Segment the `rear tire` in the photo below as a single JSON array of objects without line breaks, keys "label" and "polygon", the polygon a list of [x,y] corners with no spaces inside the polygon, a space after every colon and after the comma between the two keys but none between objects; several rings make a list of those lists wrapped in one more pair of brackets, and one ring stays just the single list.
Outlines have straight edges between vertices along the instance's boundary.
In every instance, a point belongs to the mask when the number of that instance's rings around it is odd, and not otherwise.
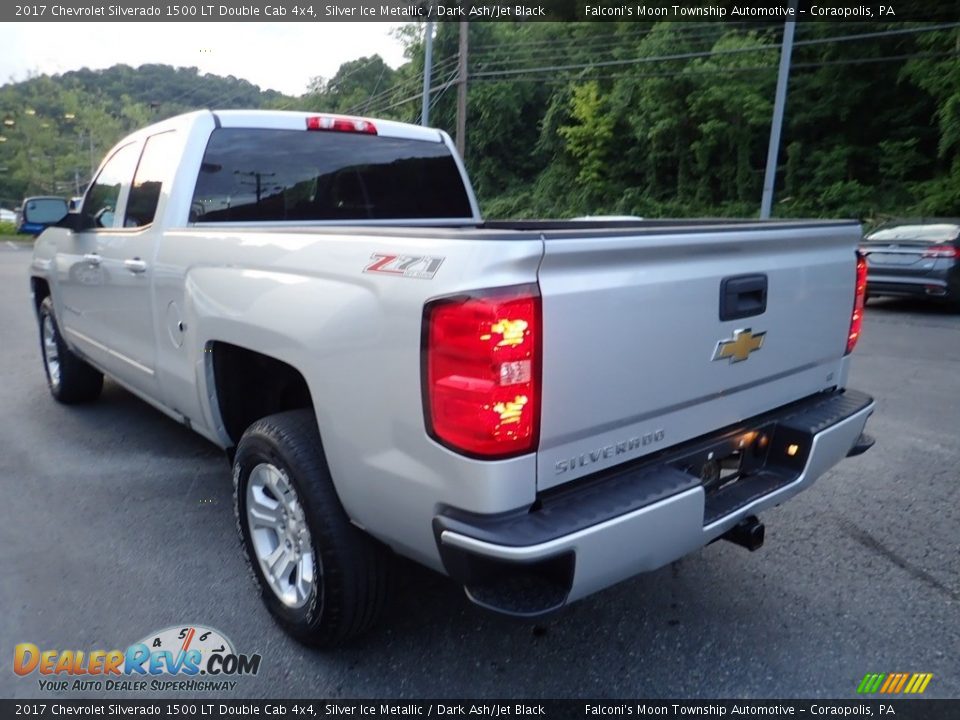
[{"label": "rear tire", "polygon": [[298,641],[317,647],[336,647],[369,629],[381,615],[391,583],[389,551],[351,523],[336,494],[330,476],[313,410],[298,410],[267,416],[251,425],[240,440],[234,460],[235,508],[240,539],[263,600],[277,622]]},{"label": "rear tire", "polygon": [[101,393],[103,384],[103,374],[88,364],[69,349],[63,340],[54,313],[51,297],[46,297],[40,304],[38,316],[42,357],[48,386],[53,397],[59,402],[65,404],[76,404],[95,401]]}]

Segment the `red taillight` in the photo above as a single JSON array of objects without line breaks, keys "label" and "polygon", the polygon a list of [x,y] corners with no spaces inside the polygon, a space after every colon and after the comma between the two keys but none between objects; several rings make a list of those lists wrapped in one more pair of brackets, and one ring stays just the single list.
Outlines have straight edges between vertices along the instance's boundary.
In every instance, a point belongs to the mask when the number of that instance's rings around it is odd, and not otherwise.
[{"label": "red taillight", "polygon": [[367,120],[329,115],[310,116],[306,120],[307,130],[335,131],[376,135],[377,131],[375,125]]},{"label": "red taillight", "polygon": [[845,354],[851,353],[856,345],[861,333],[866,295],[867,277],[867,263],[865,257],[858,251],[856,265],[856,280],[855,297]]},{"label": "red taillight", "polygon": [[500,458],[531,452],[536,448],[539,433],[541,328],[540,295],[536,285],[500,289],[433,301],[426,306],[424,316],[424,405],[428,432],[438,442],[463,454],[486,458]]},{"label": "red taillight", "polygon": [[960,259],[960,245],[956,246],[945,244],[933,245],[926,248],[922,257],[945,258],[949,258]]}]

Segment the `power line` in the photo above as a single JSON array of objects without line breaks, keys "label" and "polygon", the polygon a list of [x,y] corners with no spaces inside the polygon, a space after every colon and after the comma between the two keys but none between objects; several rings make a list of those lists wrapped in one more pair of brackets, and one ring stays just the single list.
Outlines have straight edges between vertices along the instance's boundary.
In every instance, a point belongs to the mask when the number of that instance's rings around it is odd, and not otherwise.
[{"label": "power line", "polygon": [[330,90],[332,82],[336,81],[338,85],[348,78],[367,67],[379,58],[384,66],[387,64],[376,54],[368,58],[366,63],[358,66],[349,71],[343,76],[338,79],[336,75],[328,81],[326,90]]},{"label": "power line", "polygon": [[456,77],[458,73],[458,68],[449,73],[445,81],[438,86],[440,89],[439,93],[434,95],[431,101],[431,109],[436,106],[439,100],[448,89],[453,86],[454,82],[453,81]]},{"label": "power line", "polygon": [[[481,78],[477,82],[532,82],[558,84],[594,80],[630,80],[639,81],[651,78],[685,77],[691,75],[715,76],[733,73],[768,72],[777,69],[774,65],[748,66],[716,68],[688,68],[677,70],[637,74],[633,73],[624,73],[584,76],[577,78],[555,76],[557,75],[515,76],[507,80],[496,78]],[[904,54],[894,56],[868,57],[805,63],[793,63],[790,67],[794,70],[814,69],[827,66],[834,66],[868,64],[917,59],[960,57],[960,52],[954,51]]]},{"label": "power line", "polygon": [[[418,76],[404,80],[377,94],[369,97],[365,100],[346,109],[344,112],[348,114],[358,111],[366,107],[374,107],[393,98],[395,96],[411,90],[419,85],[422,79]],[[456,62],[457,59],[455,55],[447,58],[434,64],[434,72],[443,72]]]},{"label": "power line", "polygon": [[[672,60],[680,60],[738,54],[771,50],[777,50],[779,46],[775,44],[767,44],[748,47],[719,50],[679,53],[667,55],[601,61],[597,62],[546,66],[535,68],[477,72],[472,74],[472,78],[518,75],[534,71],[543,72],[555,72],[561,70],[591,69],[597,67],[621,66]],[[891,36],[930,32],[938,30],[960,27],[960,23],[955,22],[928,26],[831,37],[797,41],[794,46],[809,46],[832,43],[845,42]]]},{"label": "power line", "polygon": [[[619,33],[578,36],[570,35],[563,37],[524,41],[523,46],[528,47],[537,47],[545,45],[566,44],[572,43],[579,47],[587,45],[596,40],[606,41],[644,37],[656,31],[658,27],[652,27],[644,29]],[[699,23],[682,23],[682,28],[676,26],[670,29],[681,34],[689,30],[715,29],[721,27],[716,21]],[[736,22],[727,22],[722,25],[723,28],[738,27],[777,27],[781,25],[780,21],[768,23],[749,21],[740,21]],[[478,44],[475,49],[480,52],[492,49],[502,49],[503,45],[499,43]]]},{"label": "power line", "polygon": [[375,85],[362,109],[366,109],[370,101],[370,97],[371,97],[376,93],[379,88],[387,67],[385,63],[384,63]]},{"label": "power line", "polygon": [[282,110],[289,110],[298,104],[302,102],[302,97],[300,98],[286,98],[283,102],[279,103],[275,106],[275,109]]},{"label": "power line", "polygon": [[249,92],[249,88],[244,88],[242,89],[232,91],[227,94],[220,97],[213,101],[206,103],[206,106],[212,109],[227,109],[225,105],[231,103],[236,99]]},{"label": "power line", "polygon": [[[430,94],[432,95],[429,106],[429,110],[432,111],[440,99],[449,88],[456,84],[454,81],[458,74],[460,68],[454,68],[441,83],[434,87],[440,90],[436,93],[433,92],[434,88],[430,88]],[[422,116],[422,110],[412,122],[419,124]]]},{"label": "power line", "polygon": [[199,100],[192,101],[192,103],[198,106],[214,109],[226,109],[223,104],[229,103],[242,96],[253,91],[260,95],[262,92],[259,87],[251,84],[249,87],[236,87],[227,91],[226,93],[220,95],[214,99],[203,102]]},{"label": "power line", "polygon": [[942,52],[936,52],[918,53],[876,57],[832,60],[818,62],[798,63],[793,63],[792,68],[807,69],[829,66],[855,64],[867,64],[916,59],[926,59],[940,57],[960,57],[960,52],[956,51],[946,51]]},{"label": "power line", "polygon": [[[480,58],[477,65],[490,63],[507,64],[512,61],[537,58],[541,59],[554,55],[564,56],[577,50],[608,52],[612,49],[624,48],[631,40],[643,38],[653,33],[653,28],[630,33],[610,34],[582,37],[570,36],[540,41],[529,41],[506,49],[503,44],[476,45],[477,52],[472,54]],[[681,29],[675,22],[670,30],[673,39],[680,41],[696,41],[723,37],[733,32],[748,29],[758,35],[772,31],[779,35],[783,29],[781,21],[768,23],[745,21],[720,25],[714,22],[704,23],[684,23]],[[802,23],[796,30],[798,37],[817,29],[823,23]],[[853,26],[875,26],[875,21],[846,21],[842,24],[846,28]],[[531,50],[545,45],[543,53],[536,54]],[[699,32],[688,32],[688,28],[706,30]]]},{"label": "power line", "polygon": [[[480,53],[480,59],[474,64],[478,69],[482,66],[501,65],[528,60],[536,60],[547,61],[569,57],[571,52],[583,52],[607,54],[620,50],[628,50],[629,40],[625,41],[621,39],[608,44],[588,46],[579,44],[574,41],[568,44],[558,45],[556,49],[547,49],[541,53],[531,52],[529,48],[524,47],[509,49],[502,53],[489,52],[485,54]],[[676,42],[715,42],[730,32],[726,29],[716,26],[712,32],[700,34],[691,34],[675,36]],[[780,30],[772,27],[766,28],[763,32]],[[754,28],[750,32],[757,32]]]},{"label": "power line", "polygon": [[419,78],[408,78],[408,79],[393,85],[389,88],[374,95],[370,95],[365,99],[345,109],[344,112],[350,114],[375,108],[389,102],[394,98],[419,86],[420,81]]},{"label": "power line", "polygon": [[[423,96],[423,92],[421,91],[414,95],[395,102],[389,105],[379,108],[376,112],[382,112],[419,99]],[[430,88],[430,94],[434,93],[438,91],[443,91],[453,85],[457,84],[457,79],[452,79],[444,83]]]},{"label": "power line", "polygon": [[[552,71],[564,69],[590,69],[594,67],[689,59],[701,57],[778,49],[779,45],[764,45],[745,48],[693,52],[628,59],[623,59],[568,65],[497,71],[485,71],[473,73],[472,77],[477,78],[489,76],[519,74],[532,71]],[[835,36],[794,42],[795,45],[813,45],[862,39],[888,35],[896,35],[929,31],[958,26],[959,22],[924,28],[915,28],[842,36]]]}]

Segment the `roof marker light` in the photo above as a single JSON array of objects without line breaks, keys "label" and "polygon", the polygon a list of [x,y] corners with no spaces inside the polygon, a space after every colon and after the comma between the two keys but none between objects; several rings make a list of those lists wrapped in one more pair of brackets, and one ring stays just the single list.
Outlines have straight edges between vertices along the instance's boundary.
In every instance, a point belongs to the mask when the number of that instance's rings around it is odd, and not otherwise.
[{"label": "roof marker light", "polygon": [[377,135],[377,131],[375,125],[369,121],[363,119],[326,115],[319,115],[317,116],[311,116],[306,119],[306,129],[313,131],[331,131],[355,133]]}]

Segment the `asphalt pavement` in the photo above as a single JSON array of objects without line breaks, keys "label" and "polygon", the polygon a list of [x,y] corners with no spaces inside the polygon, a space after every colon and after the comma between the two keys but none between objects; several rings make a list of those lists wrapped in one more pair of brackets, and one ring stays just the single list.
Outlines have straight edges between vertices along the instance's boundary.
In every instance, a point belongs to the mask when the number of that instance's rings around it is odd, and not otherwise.
[{"label": "asphalt pavement", "polygon": [[[324,654],[295,644],[273,623],[254,590],[236,540],[229,469],[222,452],[110,382],[98,404],[82,407],[60,407],[47,394],[28,289],[29,251],[0,244],[0,609],[0,697],[39,697],[36,674],[23,679],[11,672],[13,647],[27,641],[46,649],[119,649],[167,626],[198,623],[220,629],[241,652],[262,654],[260,674],[238,680],[237,690],[222,697],[430,698],[485,697],[703,698],[828,697],[853,699],[864,673],[933,672],[925,697],[960,697],[960,315],[918,303],[871,301],[849,384],[877,397],[877,409],[868,427],[878,444],[864,456],[847,460],[785,506],[764,513],[766,545],[754,554],[727,543],[716,543],[656,572],[627,581],[536,623],[506,619],[474,608],[451,581],[405,562],[400,563],[403,581],[381,626],[349,648]],[[98,696],[94,693],[69,693],[61,697]]]}]

